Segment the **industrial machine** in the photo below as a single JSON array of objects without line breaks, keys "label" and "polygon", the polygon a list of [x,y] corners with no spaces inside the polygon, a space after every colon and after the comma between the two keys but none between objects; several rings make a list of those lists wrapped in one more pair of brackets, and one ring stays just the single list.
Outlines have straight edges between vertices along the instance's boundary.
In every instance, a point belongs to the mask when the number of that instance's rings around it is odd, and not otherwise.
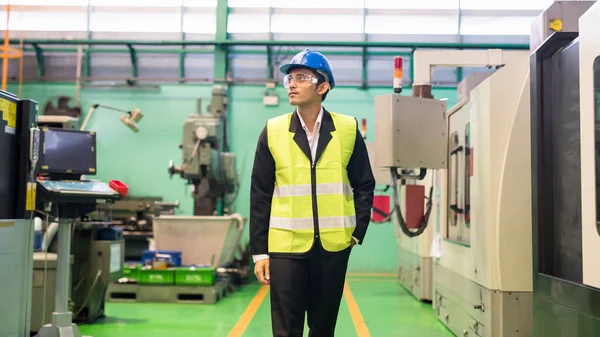
[{"label": "industrial machine", "polygon": [[[432,209],[431,198],[432,189],[416,183],[415,181],[432,180],[432,169],[439,169],[445,167],[445,143],[447,142],[445,134],[445,118],[446,102],[434,99],[431,95],[431,85],[425,85],[413,87],[413,97],[401,95],[402,60],[398,56],[395,60],[394,85],[394,94],[375,97],[375,141],[372,161],[377,173],[381,175],[381,167],[388,171],[388,181],[392,188],[394,205],[391,215],[397,227],[399,270],[398,277],[403,285],[419,299],[430,299],[431,288],[430,284],[431,272],[429,253],[422,250],[427,248],[429,243],[419,245],[421,236],[429,237],[428,225]],[[429,201],[424,208],[424,201],[427,195]],[[399,194],[402,195],[403,204],[401,205]],[[401,185],[403,191],[399,191]]]},{"label": "industrial machine", "polygon": [[194,199],[194,216],[182,216],[160,215],[154,217],[153,222],[154,240],[157,250],[173,250],[182,251],[182,265],[211,265],[226,274],[239,276],[248,274],[248,261],[236,258],[236,253],[240,252],[240,257],[245,257],[247,248],[241,247],[240,242],[246,220],[234,211],[235,200],[239,189],[236,166],[235,155],[229,150],[227,119],[227,89],[220,84],[212,87],[212,95],[207,114],[202,113],[201,99],[197,100],[196,113],[188,117],[183,127],[183,142],[180,146],[183,159],[182,164],[177,166],[170,162],[169,171],[171,177],[177,173],[192,186],[192,195]]},{"label": "industrial machine", "polygon": [[237,179],[235,155],[229,151],[227,120],[227,91],[223,86],[215,85],[212,89],[212,99],[208,109],[209,114],[202,114],[201,99],[197,99],[197,109],[196,114],[190,115],[185,122],[183,129],[183,142],[180,146],[183,152],[183,163],[176,167],[171,160],[169,164],[169,175],[179,174],[193,186],[194,210],[194,215],[204,216],[220,215],[232,211],[237,191]]},{"label": "industrial machine", "polygon": [[[394,200],[395,206],[393,212],[397,209],[407,216],[405,220],[397,215],[392,217],[396,224],[396,235],[398,247],[398,277],[401,284],[417,299],[427,301],[433,300],[433,258],[439,250],[440,240],[434,240],[434,228],[439,226],[439,219],[446,211],[433,206],[433,200],[442,197],[445,190],[438,188],[433,188],[434,180],[444,179],[444,173],[419,168],[422,163],[412,160],[413,168],[391,162],[383,163],[385,168],[396,166],[404,169],[405,175],[401,177],[402,187]],[[379,96],[376,100],[376,133],[377,153],[376,162],[380,161],[380,152],[395,152],[398,158],[413,158],[416,152],[431,152],[444,157],[440,165],[445,169],[453,156],[448,157],[447,150],[449,139],[446,106],[429,105],[419,102],[417,111],[434,109],[433,113],[443,116],[443,126],[435,138],[424,139],[421,149],[412,144],[414,138],[424,133],[424,129],[432,128],[431,123],[416,118],[411,115],[399,117],[409,129],[418,131],[400,136],[401,129],[395,128],[396,138],[382,136],[390,128],[388,110],[378,107],[377,102]],[[497,69],[513,59],[528,56],[527,52],[493,49],[495,50],[418,50],[414,52],[415,85],[413,85],[413,96],[419,96],[427,102],[445,102],[432,96],[430,80],[432,66],[460,66],[483,67]],[[459,86],[459,99],[468,99],[468,91],[489,76],[488,72],[474,74],[466,78]],[[397,58],[395,65],[395,76],[402,76],[402,64]],[[403,107],[391,114],[406,114]]]},{"label": "industrial machine", "polygon": [[[169,173],[171,178],[177,173],[192,186],[192,196],[194,200],[194,208],[193,215],[168,215],[155,212],[152,218],[153,248],[161,255],[161,251],[176,252],[180,260],[180,265],[186,267],[215,268],[217,276],[214,283],[199,286],[192,284],[177,284],[169,287],[149,285],[144,283],[137,284],[127,279],[111,284],[107,294],[107,300],[114,301],[167,302],[214,304],[222,298],[223,291],[240,279],[247,278],[249,272],[247,255],[240,246],[240,241],[245,225],[245,219],[234,211],[234,205],[238,190],[235,155],[229,151],[229,145],[227,139],[227,92],[224,86],[216,85],[212,89],[212,98],[207,110],[208,114],[202,113],[201,99],[196,101],[196,113],[188,116],[183,127],[183,141],[180,147],[183,159],[180,165],[169,162]],[[234,255],[241,250],[241,260]]]},{"label": "industrial machine", "polygon": [[533,336],[546,337],[570,336],[577,337],[600,335],[600,265],[598,256],[600,247],[599,215],[600,157],[600,113],[598,101],[600,90],[600,42],[597,29],[600,18],[600,5],[596,1],[578,20],[578,32],[557,32],[542,41],[531,56],[531,131],[533,218]]},{"label": "industrial machine", "polygon": [[[78,319],[82,313],[83,317],[93,320],[103,313],[104,296],[108,283],[116,280],[122,276],[124,242],[117,232],[106,226],[102,219],[93,219],[88,215],[95,212],[98,203],[112,203],[120,198],[122,183],[112,180],[110,185],[99,181],[81,180],[82,175],[91,176],[97,174],[96,157],[96,133],[91,132],[43,127],[41,131],[39,160],[38,165],[40,174],[38,179],[36,209],[43,213],[46,219],[55,223],[55,228],[48,227],[44,245],[48,251],[56,253],[55,304],[50,321],[44,314],[40,315],[46,324],[39,329],[38,337],[81,336],[78,327],[73,321]],[[36,309],[44,310],[46,298],[34,299]],[[73,266],[71,271],[71,251],[73,251]],[[70,298],[74,305],[69,305]]]},{"label": "industrial machine", "polygon": [[[397,204],[400,238],[399,242],[404,258],[399,260],[401,281],[419,298],[424,299],[427,277],[422,267],[427,267],[426,256],[420,256],[421,262],[415,263],[417,252],[428,252],[433,259],[433,305],[439,320],[458,336],[532,336],[534,328],[532,314],[534,306],[533,293],[531,237],[531,186],[547,199],[554,194],[543,185],[565,190],[570,186],[579,186],[578,182],[566,182],[563,175],[551,174],[543,176],[549,181],[531,183],[531,178],[522,171],[530,165],[530,122],[529,53],[494,50],[484,51],[432,51],[415,52],[415,95],[430,96],[426,86],[432,65],[482,66],[486,64],[497,67],[496,71],[478,84],[459,103],[444,114],[446,118],[444,130],[439,130],[436,123],[427,122],[428,127],[445,135],[446,140],[434,143],[431,136],[424,131],[413,134],[394,123],[395,119],[404,120],[405,129],[418,129],[425,117],[407,118],[423,110],[423,106],[399,108],[395,111],[377,105],[381,97],[376,97],[376,133],[377,151],[395,153],[391,161],[384,162],[377,156],[377,166],[402,168],[405,174],[427,161],[402,163],[423,152],[433,157],[443,146],[445,153],[443,164],[436,170],[420,170],[421,174],[405,178],[400,174],[395,175],[402,180],[400,193],[394,188],[396,203],[402,196],[402,204]],[[577,26],[572,23],[589,3],[568,3],[556,2],[548,9],[552,14],[544,13],[538,22],[565,31]],[[540,69],[547,77],[535,83],[558,83],[551,88],[574,88],[572,84],[561,82],[567,71],[576,68],[566,66],[566,42],[549,50],[539,50],[539,56],[550,59],[559,50],[564,54],[562,62],[555,59],[541,65]],[[540,124],[549,129],[538,142],[550,147],[538,151],[549,161],[536,167],[545,169],[555,162],[545,154],[556,150],[557,145],[551,133],[566,127],[556,124],[565,122],[553,113]],[[559,333],[560,327],[548,328],[547,322],[558,317],[538,321],[547,328],[538,336],[573,336],[572,331]],[[550,224],[548,217],[554,211],[549,203],[545,209],[533,214],[542,217],[539,227]],[[559,92],[548,90],[548,100],[531,98],[557,108]],[[556,254],[561,248],[544,243],[543,259]],[[542,296],[557,296],[547,282]],[[427,199],[422,197],[431,180],[433,187]],[[428,148],[421,150],[422,134],[429,141]],[[564,255],[572,259],[582,255],[574,251]],[[438,108],[432,105],[427,108],[430,114],[438,113]],[[428,226],[426,220],[433,215],[435,226]],[[567,240],[573,237],[564,230],[560,234]],[[544,310],[548,316],[557,309],[548,307]],[[568,226],[566,215],[563,210],[561,221]],[[573,268],[575,263],[564,263],[564,268]],[[548,32],[537,27],[540,37]],[[423,239],[415,243],[414,237],[420,234]],[[388,137],[386,133],[398,133],[397,137]],[[565,69],[565,73],[554,74],[558,69]],[[539,200],[532,203],[539,208]],[[568,198],[571,203],[579,198]],[[571,210],[579,209],[571,204]]]},{"label": "industrial machine", "polygon": [[175,215],[175,209],[179,207],[179,201],[171,202],[163,201],[161,197],[144,197],[128,196],[110,205],[98,205],[98,211],[101,212],[103,217],[112,217],[111,224],[121,229],[125,243],[125,261],[141,261],[143,257],[143,252],[149,248],[149,241],[153,236],[153,222],[155,216]]},{"label": "industrial machine", "polygon": [[436,201],[445,212],[435,233],[440,248],[434,266],[434,308],[439,319],[456,335],[507,336],[531,336],[532,288],[531,274],[530,177],[521,171],[530,165],[529,130],[529,56],[524,52],[520,57],[515,57],[471,91],[470,96],[448,111],[448,166],[435,188],[445,190]]},{"label": "industrial machine", "polygon": [[34,226],[33,213],[35,201],[35,184],[36,168],[39,140],[39,131],[36,126],[38,103],[32,100],[21,100],[11,93],[0,90],[0,159],[0,214],[0,265],[2,284],[0,288],[0,337],[29,336],[30,332],[31,294]]},{"label": "industrial machine", "polygon": [[[81,189],[101,187],[108,193],[112,193],[111,202],[101,202],[107,198],[100,198],[99,204],[89,200],[79,206],[75,197],[65,207],[79,209],[78,220],[66,225],[72,226],[69,249],[72,254],[68,264],[68,308],[73,312],[72,319],[75,323],[89,323],[104,316],[105,293],[109,284],[123,276],[122,268],[125,252],[125,244],[122,230],[113,223],[112,209],[117,199],[114,190],[103,183],[95,182],[91,185],[87,182],[71,188]],[[95,104],[88,111],[85,122],[80,128],[78,121],[72,117],[55,115],[38,116],[38,123],[46,135],[50,135],[48,139],[49,148],[43,147],[43,153],[48,152],[47,160],[54,161],[45,167],[40,167],[41,174],[52,179],[69,179],[78,181],[82,175],[91,176],[96,174],[95,132],[83,132],[94,110],[100,107],[127,113],[120,117],[120,121],[137,133],[142,115],[137,108],[131,112]],[[34,254],[34,266],[33,305],[31,323],[31,331],[38,331],[46,324],[52,322],[54,305],[55,285],[58,281],[58,255],[60,248],[60,228],[65,225],[55,221],[51,221],[46,227],[43,245],[43,252]],[[81,146],[90,145],[84,148],[79,148],[72,142],[85,141]],[[71,157],[80,152],[88,156]],[[39,207],[43,207],[43,200],[38,200]],[[111,265],[106,257],[111,257]],[[119,266],[116,261],[122,261]],[[65,174],[66,170],[73,171]]]}]

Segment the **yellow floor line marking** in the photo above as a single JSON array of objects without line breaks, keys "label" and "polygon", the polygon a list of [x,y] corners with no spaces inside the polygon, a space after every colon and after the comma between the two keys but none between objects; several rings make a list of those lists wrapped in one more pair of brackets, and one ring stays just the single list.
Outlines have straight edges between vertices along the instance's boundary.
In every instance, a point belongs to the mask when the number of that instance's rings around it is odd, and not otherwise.
[{"label": "yellow floor line marking", "polygon": [[261,286],[261,287],[253,299],[249,304],[244,312],[240,317],[236,324],[229,333],[227,337],[241,337],[244,333],[263,301],[267,294],[269,290],[269,286]]},{"label": "yellow floor line marking", "polygon": [[347,282],[345,282],[344,289],[344,293],[345,299],[353,321],[358,337],[369,337],[371,336],[368,330],[365,322],[354,298]]},{"label": "yellow floor line marking", "polygon": [[358,283],[362,282],[367,283],[400,283],[396,280],[378,279],[372,279],[356,278],[352,278],[348,277],[347,280],[353,282],[353,283],[358,282]]},{"label": "yellow floor line marking", "polygon": [[345,275],[350,276],[354,276],[373,277],[394,277],[398,276],[396,274],[388,273],[354,273],[352,272]]}]

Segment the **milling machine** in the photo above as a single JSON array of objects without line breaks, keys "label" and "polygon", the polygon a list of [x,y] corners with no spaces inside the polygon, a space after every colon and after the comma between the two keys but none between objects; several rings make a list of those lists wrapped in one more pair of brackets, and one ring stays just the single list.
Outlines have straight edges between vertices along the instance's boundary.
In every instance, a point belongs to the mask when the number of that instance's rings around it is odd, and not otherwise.
[{"label": "milling machine", "polygon": [[[196,113],[187,117],[183,129],[183,142],[180,146],[183,156],[182,164],[176,167],[172,161],[169,165],[169,172],[171,176],[178,174],[193,186],[194,210],[193,216],[181,216],[159,215],[154,217],[154,238],[157,250],[177,250],[182,252],[182,265],[211,265],[216,268],[226,267],[229,272],[240,275],[246,275],[249,261],[244,260],[244,250],[240,243],[246,220],[240,215],[233,211],[239,187],[237,175],[235,156],[229,149],[227,119],[227,90],[224,86],[216,85],[212,89],[212,95],[207,114],[202,113],[201,100],[197,100]],[[235,258],[236,252],[240,252],[241,259]]]},{"label": "milling machine", "polygon": [[[197,113],[189,116],[184,125],[183,132],[183,142],[180,146],[183,152],[183,163],[176,167],[171,160],[169,164],[169,175],[179,174],[193,186],[192,193],[194,200],[194,215],[200,216],[205,215],[219,215],[231,212],[233,208],[233,204],[237,190],[237,183],[235,155],[229,151],[227,120],[227,91],[223,86],[215,85],[212,89],[212,99],[208,109],[209,114],[202,114],[201,109],[201,99],[197,100]],[[233,199],[227,198],[234,194]]]}]

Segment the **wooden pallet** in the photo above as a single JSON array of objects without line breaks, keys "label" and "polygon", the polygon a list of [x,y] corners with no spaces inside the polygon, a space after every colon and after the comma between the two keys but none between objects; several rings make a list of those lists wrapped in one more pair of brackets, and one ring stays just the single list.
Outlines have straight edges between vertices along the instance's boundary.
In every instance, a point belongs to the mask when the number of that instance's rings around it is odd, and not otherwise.
[{"label": "wooden pallet", "polygon": [[202,304],[214,304],[227,295],[228,289],[226,282],[219,282],[212,286],[183,286],[151,285],[125,284],[113,283],[109,285],[105,298],[106,302],[129,302],[152,303],[179,303]]}]

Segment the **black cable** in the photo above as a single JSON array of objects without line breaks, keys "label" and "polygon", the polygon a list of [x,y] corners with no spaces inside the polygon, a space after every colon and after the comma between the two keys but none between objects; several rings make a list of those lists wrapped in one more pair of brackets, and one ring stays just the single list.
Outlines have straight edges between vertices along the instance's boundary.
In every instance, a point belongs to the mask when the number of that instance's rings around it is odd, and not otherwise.
[{"label": "black cable", "polygon": [[[401,177],[395,168],[390,169],[392,180],[393,193],[394,201],[394,208],[396,212],[396,216],[400,227],[403,233],[409,237],[415,237],[421,235],[425,230],[427,228],[428,222],[432,207],[432,203],[433,181],[429,191],[429,196],[427,199],[426,210],[422,221],[418,229],[414,232],[409,229],[406,224],[402,214],[401,209],[399,202],[397,182]],[[422,168],[419,177],[421,181],[425,177],[426,169]]]}]

